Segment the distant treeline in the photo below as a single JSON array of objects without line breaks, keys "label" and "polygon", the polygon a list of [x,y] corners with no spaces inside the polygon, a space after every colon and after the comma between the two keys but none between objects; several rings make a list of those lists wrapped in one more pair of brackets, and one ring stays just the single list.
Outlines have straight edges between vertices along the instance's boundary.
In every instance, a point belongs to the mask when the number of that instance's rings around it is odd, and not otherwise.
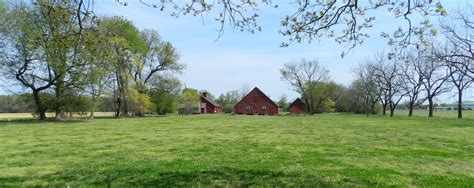
[{"label": "distant treeline", "polygon": [[[34,102],[31,98],[31,94],[25,94],[21,95],[0,95],[0,113],[35,113],[36,106]],[[79,96],[72,100],[73,104],[68,109],[65,113],[88,113],[90,110],[91,104],[90,100],[91,96]],[[114,103],[112,98],[108,97],[98,97],[96,105],[96,110],[102,112],[110,112],[114,111]],[[52,109],[47,112],[55,112]]]}]

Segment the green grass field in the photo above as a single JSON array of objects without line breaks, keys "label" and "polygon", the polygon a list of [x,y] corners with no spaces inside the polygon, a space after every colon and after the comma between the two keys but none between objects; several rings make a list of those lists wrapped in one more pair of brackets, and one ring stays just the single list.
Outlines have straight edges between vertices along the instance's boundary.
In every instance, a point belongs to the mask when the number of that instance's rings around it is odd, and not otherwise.
[{"label": "green grass field", "polygon": [[70,122],[8,121],[0,122],[0,187],[13,186],[190,186],[210,185],[239,187],[256,186],[348,186],[358,185],[379,186],[411,186],[474,187],[474,119],[472,115],[462,120],[444,117],[390,117],[341,114],[324,114],[313,116],[236,116],[224,115],[156,117],[121,119],[99,119]]}]

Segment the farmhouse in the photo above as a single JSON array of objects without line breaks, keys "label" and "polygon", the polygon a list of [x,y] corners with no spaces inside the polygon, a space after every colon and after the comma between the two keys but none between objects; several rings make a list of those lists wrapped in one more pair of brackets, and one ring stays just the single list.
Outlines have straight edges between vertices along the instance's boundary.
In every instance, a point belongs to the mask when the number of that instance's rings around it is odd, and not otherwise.
[{"label": "farmhouse", "polygon": [[221,106],[208,98],[208,92],[203,92],[200,98],[201,102],[201,108],[200,112],[201,114],[205,114],[220,113],[221,111]]},{"label": "farmhouse", "polygon": [[234,112],[235,114],[260,115],[277,115],[278,113],[278,105],[273,101],[259,89],[256,87],[251,91],[237,103],[234,107]]},{"label": "farmhouse", "polygon": [[294,102],[290,104],[289,109],[289,113],[295,115],[306,114],[306,104],[299,98],[297,98]]}]

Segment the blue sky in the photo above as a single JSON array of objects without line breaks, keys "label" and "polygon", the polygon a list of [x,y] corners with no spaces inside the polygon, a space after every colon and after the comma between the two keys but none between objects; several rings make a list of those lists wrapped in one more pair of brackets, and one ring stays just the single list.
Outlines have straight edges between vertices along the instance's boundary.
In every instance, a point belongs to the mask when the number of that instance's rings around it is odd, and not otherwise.
[{"label": "blue sky", "polygon": [[[383,49],[387,47],[385,40],[379,38],[380,32],[373,32],[373,37],[364,45],[354,50],[346,58],[341,59],[340,55],[345,46],[336,45],[332,40],[323,40],[310,43],[294,44],[286,48],[280,48],[280,43],[288,39],[278,34],[281,18],[292,12],[291,5],[278,3],[279,8],[273,8],[269,6],[260,6],[258,22],[264,31],[253,34],[246,32],[234,31],[232,27],[227,25],[223,36],[216,41],[219,25],[215,23],[213,15],[205,15],[204,19],[200,17],[185,16],[177,19],[170,17],[167,13],[136,3],[130,3],[125,7],[113,2],[102,1],[96,7],[97,12],[110,15],[121,15],[131,20],[140,28],[153,28],[159,31],[163,39],[171,42],[179,51],[181,55],[181,62],[186,64],[187,68],[180,77],[187,87],[207,90],[216,95],[231,90],[239,89],[242,85],[246,84],[252,87],[257,86],[276,101],[283,93],[290,98],[295,98],[299,95],[292,91],[288,84],[281,80],[279,70],[284,63],[305,58],[309,59],[317,58],[321,64],[330,70],[331,78],[338,83],[349,84],[353,78],[351,70],[360,60],[376,49]],[[381,15],[381,17],[389,17],[389,15]]]},{"label": "blue sky", "polygon": [[[298,96],[287,83],[281,80],[279,70],[286,62],[298,60],[304,58],[311,59],[316,58],[324,66],[330,70],[330,75],[333,81],[346,85],[350,84],[354,77],[350,70],[366,57],[379,50],[387,49],[386,40],[379,37],[381,31],[391,32],[400,25],[405,26],[402,19],[396,20],[389,12],[382,10],[377,11],[375,27],[367,31],[372,35],[364,44],[355,48],[344,59],[339,56],[346,47],[342,45],[338,45],[331,39],[325,39],[311,43],[293,44],[286,48],[279,48],[280,42],[288,40],[278,33],[281,18],[293,10],[290,4],[276,1],[280,8],[273,8],[266,6],[260,6],[258,23],[263,30],[254,34],[238,31],[227,25],[223,36],[216,41],[219,25],[215,23],[213,15],[204,15],[204,18],[200,17],[185,16],[177,19],[169,16],[167,12],[163,12],[131,0],[128,6],[122,6],[114,1],[96,1],[95,10],[98,15],[118,15],[123,16],[132,21],[141,29],[148,28],[158,30],[163,39],[172,43],[178,50],[181,55],[180,62],[186,64],[186,70],[179,77],[187,87],[207,90],[216,96],[227,91],[238,89],[245,84],[252,87],[257,86],[269,95],[272,99],[276,100],[283,94],[293,99]],[[445,0],[443,5],[449,10],[466,4],[465,0],[452,1]],[[451,95],[439,97],[439,101],[452,102]],[[465,97],[472,99],[474,94],[469,94]]]}]

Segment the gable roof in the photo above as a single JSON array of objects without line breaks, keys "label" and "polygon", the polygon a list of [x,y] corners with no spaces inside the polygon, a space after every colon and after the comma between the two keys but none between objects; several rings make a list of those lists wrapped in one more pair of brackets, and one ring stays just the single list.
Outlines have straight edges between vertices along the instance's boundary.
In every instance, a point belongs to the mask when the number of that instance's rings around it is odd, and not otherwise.
[{"label": "gable roof", "polygon": [[201,96],[201,99],[203,99],[214,106],[217,106],[215,107],[219,106],[220,106],[220,105],[209,99],[203,96]]},{"label": "gable roof", "polygon": [[299,98],[295,99],[289,106],[289,108],[296,104],[297,102],[304,103],[302,104],[306,105],[304,101],[303,101]]},{"label": "gable roof", "polygon": [[238,105],[239,104],[247,97],[253,92],[257,92],[261,94],[263,97],[269,101],[271,101],[272,104],[278,107],[279,106],[264,93],[257,87],[256,87],[253,89],[245,96],[237,103],[234,105]]}]

